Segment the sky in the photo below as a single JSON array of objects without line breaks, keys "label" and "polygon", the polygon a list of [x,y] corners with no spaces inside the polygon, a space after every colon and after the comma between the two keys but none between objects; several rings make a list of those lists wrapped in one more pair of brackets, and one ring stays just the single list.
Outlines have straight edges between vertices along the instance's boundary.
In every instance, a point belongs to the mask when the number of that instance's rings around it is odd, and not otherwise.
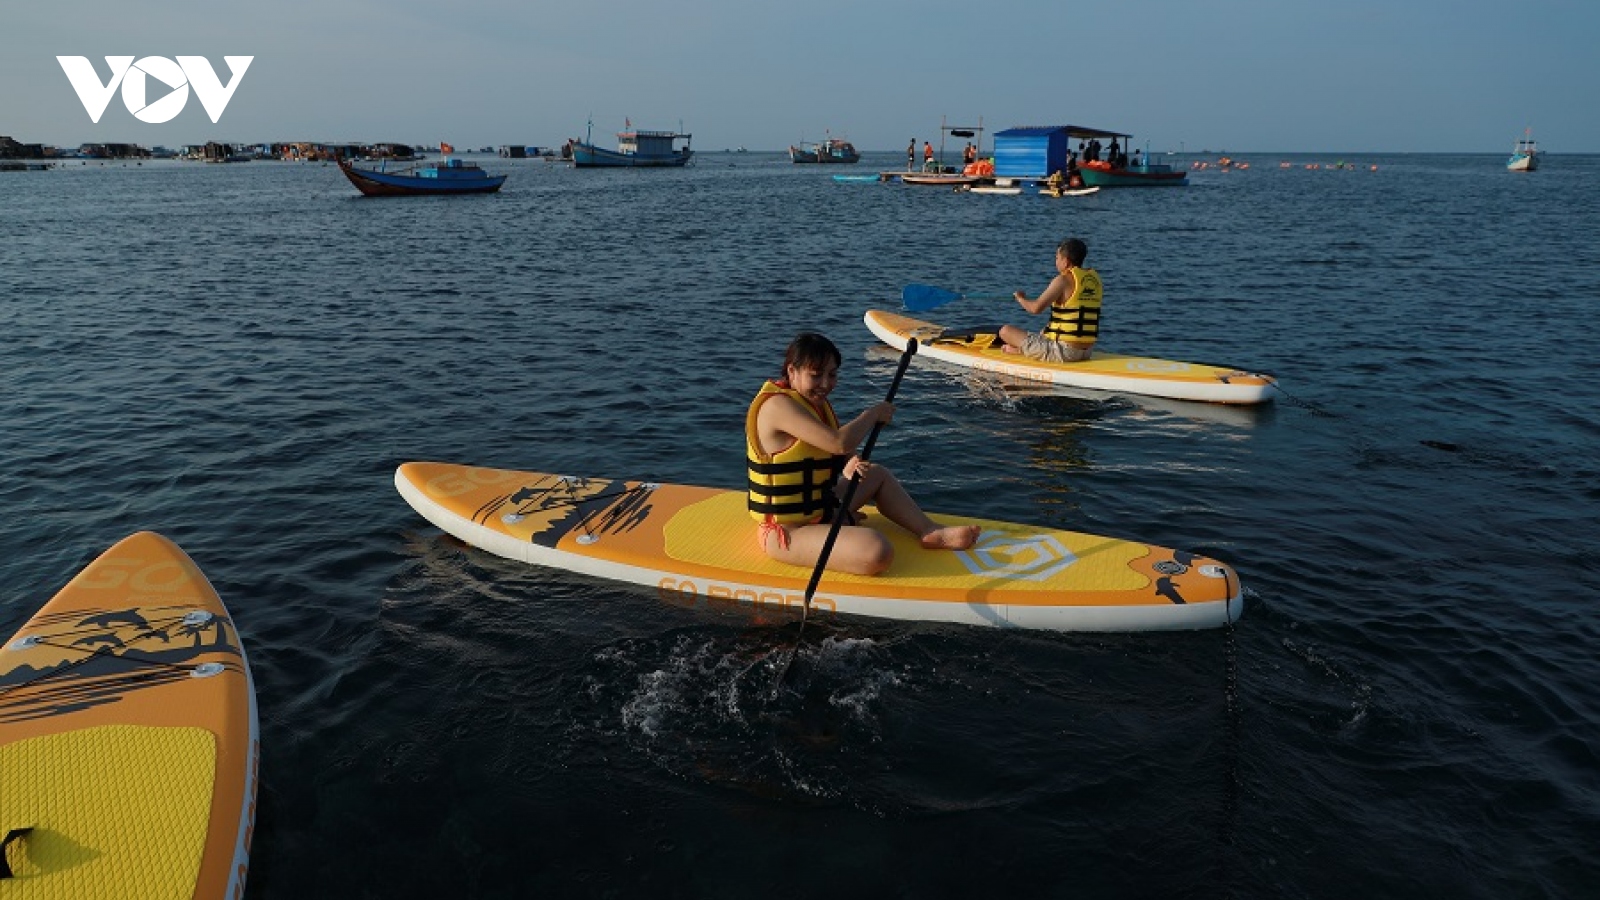
[{"label": "sky", "polygon": [[[795,142],[842,135],[864,150],[901,150],[911,138],[938,142],[941,125],[983,125],[986,141],[1007,126],[1072,124],[1131,133],[1134,146],[1194,152],[1506,152],[1529,127],[1545,152],[1600,152],[1599,2],[1592,0],[1315,0],[920,0],[914,3],[830,0],[452,0],[286,0],[221,4],[191,0],[80,0],[69,6],[11,2],[0,21],[0,133],[26,143],[121,142],[172,147],[216,140],[241,144],[283,141],[453,143],[458,149],[511,144],[550,146],[588,131],[605,147],[624,126],[690,132],[696,150],[781,150]],[[254,57],[216,124],[193,92],[177,117],[158,125],[139,121],[118,92],[94,124],[56,56],[87,56],[103,83],[111,74],[104,56],[205,56],[224,84],[231,78],[224,56]],[[168,90],[147,79],[149,103]]]}]

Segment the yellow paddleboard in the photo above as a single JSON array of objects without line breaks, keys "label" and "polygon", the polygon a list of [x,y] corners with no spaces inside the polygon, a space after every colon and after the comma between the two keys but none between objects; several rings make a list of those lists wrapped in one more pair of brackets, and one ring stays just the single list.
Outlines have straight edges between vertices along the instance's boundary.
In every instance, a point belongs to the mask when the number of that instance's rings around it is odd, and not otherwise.
[{"label": "yellow paddleboard", "polygon": [[1267,375],[1219,366],[1106,353],[1096,350],[1090,359],[1072,363],[1050,363],[1003,351],[994,334],[965,333],[957,337],[946,337],[947,327],[893,312],[870,310],[865,315],[865,324],[879,339],[900,351],[913,338],[919,342],[918,354],[952,364],[1038,382],[1148,396],[1226,404],[1258,404],[1272,400],[1274,379]]},{"label": "yellow paddleboard", "polygon": [[[702,487],[545,474],[430,462],[409,462],[399,467],[394,480],[401,495],[431,523],[469,544],[508,558],[651,587],[665,600],[692,605],[715,600],[755,608],[800,608],[812,570],[774,562],[761,551],[743,492]],[[942,524],[981,524],[981,541],[969,551],[929,551],[870,507],[866,525],[879,529],[895,546],[894,564],[877,578],[826,572],[813,599],[813,610],[899,619],[1058,630],[1117,631],[1193,629],[1220,626],[1237,619],[1243,608],[1241,581],[1229,566],[1205,557],[1131,541],[1006,522],[933,514]]]},{"label": "yellow paddleboard", "polygon": [[92,900],[96,898],[236,898],[243,895],[258,784],[259,744],[254,692],[245,653],[228,612],[203,574],[180,548],[158,534],[141,532],[120,541],[82,571],[0,648],[0,838],[6,838],[0,895],[5,900]]}]

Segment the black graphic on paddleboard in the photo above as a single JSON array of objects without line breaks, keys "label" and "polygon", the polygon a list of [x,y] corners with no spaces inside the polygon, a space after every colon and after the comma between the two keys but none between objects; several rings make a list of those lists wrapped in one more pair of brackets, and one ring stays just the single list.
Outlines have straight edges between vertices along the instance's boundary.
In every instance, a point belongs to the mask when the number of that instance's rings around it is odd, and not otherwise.
[{"label": "black graphic on paddleboard", "polygon": [[200,676],[243,671],[239,642],[231,619],[187,606],[156,606],[131,609],[82,612],[48,617],[4,646],[0,668],[0,724],[56,716],[116,702],[132,692]]}]

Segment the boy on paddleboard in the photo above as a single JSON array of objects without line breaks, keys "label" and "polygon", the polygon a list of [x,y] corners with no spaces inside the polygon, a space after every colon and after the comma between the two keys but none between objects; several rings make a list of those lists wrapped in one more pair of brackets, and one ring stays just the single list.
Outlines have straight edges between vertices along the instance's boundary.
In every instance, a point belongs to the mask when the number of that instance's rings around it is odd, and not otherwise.
[{"label": "boy on paddleboard", "polygon": [[1050,320],[1041,332],[1029,332],[1011,324],[1003,325],[998,332],[1006,353],[1022,353],[1030,358],[1048,362],[1067,363],[1090,359],[1098,334],[1102,297],[1102,284],[1097,271],[1082,267],[1087,253],[1086,243],[1076,238],[1068,238],[1058,246],[1055,258],[1058,274],[1036,298],[1030,300],[1024,292],[1016,291],[1013,296],[1026,312],[1034,314],[1050,309]]},{"label": "boy on paddleboard", "polygon": [[[759,524],[758,539],[770,558],[795,566],[815,566],[835,516],[846,516],[826,565],[828,569],[862,575],[878,575],[893,562],[893,545],[881,533],[859,525],[861,507],[871,501],[891,521],[916,535],[924,549],[968,549],[977,541],[978,526],[942,526],[927,517],[889,470],[862,460],[853,453],[877,423],[890,423],[895,409],[889,401],[879,402],[841,426],[828,398],[835,387],[842,358],[837,346],[820,334],[805,331],[788,346],[780,379],[766,381],[748,410],[746,421],[748,508]],[[848,479],[859,473],[861,479],[846,511],[839,509]]]}]

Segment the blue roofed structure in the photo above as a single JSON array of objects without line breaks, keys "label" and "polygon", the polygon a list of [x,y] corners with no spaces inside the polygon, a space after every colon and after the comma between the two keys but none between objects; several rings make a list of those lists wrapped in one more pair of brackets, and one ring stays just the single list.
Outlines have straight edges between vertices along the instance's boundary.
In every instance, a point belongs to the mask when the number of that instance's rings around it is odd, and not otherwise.
[{"label": "blue roofed structure", "polygon": [[1021,126],[997,132],[994,137],[995,178],[1043,178],[1054,172],[1065,168],[1067,156],[1074,140],[1085,140],[1091,138],[1131,138],[1128,134],[1073,125]]}]

